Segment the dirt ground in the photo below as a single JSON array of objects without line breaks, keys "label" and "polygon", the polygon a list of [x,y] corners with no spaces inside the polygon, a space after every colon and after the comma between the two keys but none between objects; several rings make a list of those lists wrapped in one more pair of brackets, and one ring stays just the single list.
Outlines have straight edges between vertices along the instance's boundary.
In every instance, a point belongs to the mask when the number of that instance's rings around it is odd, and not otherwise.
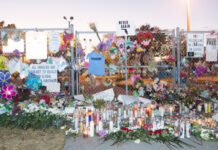
[{"label": "dirt ground", "polygon": [[34,130],[36,131],[17,129],[12,129],[0,127],[0,150],[63,150],[66,138],[64,131],[62,130],[51,128],[43,130]]}]

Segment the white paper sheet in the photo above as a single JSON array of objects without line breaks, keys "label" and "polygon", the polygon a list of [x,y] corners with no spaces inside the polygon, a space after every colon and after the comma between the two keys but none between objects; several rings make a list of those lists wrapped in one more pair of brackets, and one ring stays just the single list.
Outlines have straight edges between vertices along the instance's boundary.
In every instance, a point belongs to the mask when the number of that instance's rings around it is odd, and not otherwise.
[{"label": "white paper sheet", "polygon": [[44,32],[38,32],[30,31],[26,33],[26,57],[29,59],[47,59],[47,34]]},{"label": "white paper sheet", "polygon": [[104,99],[106,101],[112,101],[113,100],[115,95],[113,89],[113,88],[107,90],[94,94],[93,97],[94,100],[99,99]]},{"label": "white paper sheet", "polygon": [[18,52],[24,52],[24,41],[22,38],[21,40],[17,42],[11,39],[8,39],[8,45],[7,46],[3,46],[3,52],[6,53],[13,53],[13,51],[17,49],[18,50],[20,51]]}]

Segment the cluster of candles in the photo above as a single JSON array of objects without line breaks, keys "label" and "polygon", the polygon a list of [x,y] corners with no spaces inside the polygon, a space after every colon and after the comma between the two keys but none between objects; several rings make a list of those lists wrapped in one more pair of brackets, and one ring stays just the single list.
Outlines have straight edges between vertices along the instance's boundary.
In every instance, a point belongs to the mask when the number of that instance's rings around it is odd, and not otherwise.
[{"label": "cluster of candles", "polygon": [[[91,106],[87,107],[77,107],[73,114],[73,129],[79,131],[85,137],[89,137],[87,136],[93,137],[96,132],[104,130],[104,128],[107,128],[109,132],[113,131],[115,128],[119,129],[123,126],[130,128],[130,129],[143,127],[147,127],[154,131],[158,129],[164,129],[166,124],[174,124],[174,134],[183,138],[186,132],[186,137],[190,138],[190,133],[191,123],[195,122],[201,125],[205,124],[211,127],[215,127],[217,123],[211,119],[213,118],[204,119],[206,120],[200,119],[192,119],[196,117],[196,113],[193,115],[192,111],[188,116],[182,114],[181,112],[177,113],[175,109],[174,105],[162,105],[158,106],[155,104],[151,104],[146,106],[139,103],[131,106],[124,106],[118,102],[118,104],[108,103],[105,108],[97,109]],[[179,117],[173,117],[174,114]]]}]

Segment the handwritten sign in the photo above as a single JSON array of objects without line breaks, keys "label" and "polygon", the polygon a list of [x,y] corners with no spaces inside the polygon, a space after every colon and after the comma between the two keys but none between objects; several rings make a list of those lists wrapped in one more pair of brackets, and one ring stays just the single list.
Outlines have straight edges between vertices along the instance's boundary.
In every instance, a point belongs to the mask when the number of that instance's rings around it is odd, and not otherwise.
[{"label": "handwritten sign", "polygon": [[61,43],[61,39],[60,34],[59,32],[53,32],[49,33],[49,51],[51,52],[55,52],[55,53],[59,51],[59,48]]},{"label": "handwritten sign", "polygon": [[53,64],[41,63],[43,64],[31,64],[29,70],[29,72],[34,73],[34,74],[39,76],[39,77],[42,81],[42,85],[45,85],[45,87],[47,83],[57,83],[57,66]]},{"label": "handwritten sign", "polygon": [[187,36],[187,57],[192,58],[202,58],[204,54],[204,34],[198,34],[192,33],[188,33]]}]

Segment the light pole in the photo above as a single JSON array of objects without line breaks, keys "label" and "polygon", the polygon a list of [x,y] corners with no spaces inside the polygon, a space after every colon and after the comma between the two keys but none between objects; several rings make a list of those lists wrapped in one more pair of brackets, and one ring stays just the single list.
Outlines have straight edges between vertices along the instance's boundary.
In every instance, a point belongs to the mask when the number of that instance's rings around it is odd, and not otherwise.
[{"label": "light pole", "polygon": [[190,0],[186,0],[187,2],[187,31],[190,31]]},{"label": "light pole", "polygon": [[66,16],[63,16],[63,19],[67,21],[70,29],[70,27],[71,21],[75,18],[72,16],[70,16],[70,20],[68,20]]}]

